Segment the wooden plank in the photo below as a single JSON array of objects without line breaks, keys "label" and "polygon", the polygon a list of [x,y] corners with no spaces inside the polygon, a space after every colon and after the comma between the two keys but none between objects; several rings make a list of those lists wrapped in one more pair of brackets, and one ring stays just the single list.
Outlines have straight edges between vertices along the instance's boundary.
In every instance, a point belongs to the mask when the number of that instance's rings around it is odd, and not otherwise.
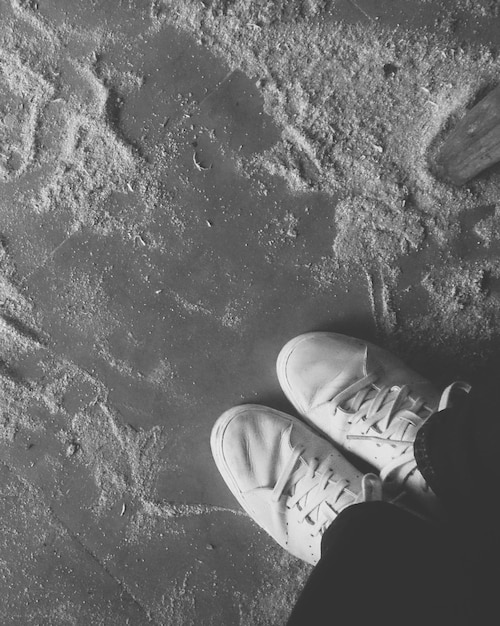
[{"label": "wooden plank", "polygon": [[462,185],[487,168],[500,161],[500,84],[471,109],[467,113],[443,144],[436,160],[437,172],[440,177],[455,185]]}]

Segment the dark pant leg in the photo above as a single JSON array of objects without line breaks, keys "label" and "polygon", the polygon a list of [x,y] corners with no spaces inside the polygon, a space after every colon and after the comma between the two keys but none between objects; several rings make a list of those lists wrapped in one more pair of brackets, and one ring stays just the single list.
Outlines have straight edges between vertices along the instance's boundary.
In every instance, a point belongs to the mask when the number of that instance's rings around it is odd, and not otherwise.
[{"label": "dark pant leg", "polygon": [[384,502],[368,502],[351,506],[344,510],[326,531],[322,543],[322,556],[305,584],[286,626],[354,626],[363,625],[384,626],[437,625],[442,626],[467,624],[464,612],[465,599],[460,567],[439,529],[392,504]]},{"label": "dark pant leg", "polygon": [[496,501],[500,483],[500,385],[494,388],[474,388],[470,394],[461,393],[455,398],[453,406],[431,416],[417,434],[414,449],[417,464],[423,476],[454,517],[454,521],[466,520],[468,524],[490,525],[497,536],[500,519],[500,508]]},{"label": "dark pant leg", "polygon": [[498,597],[498,564],[500,560],[500,505],[498,495],[500,491],[500,385],[473,388],[470,394],[458,394],[451,407],[433,415],[418,432],[414,448],[417,465],[425,479],[445,506],[448,513],[447,531],[463,564],[467,568],[469,592],[475,600],[476,623],[491,623],[492,615],[495,622],[499,620]]},{"label": "dark pant leg", "polygon": [[432,416],[417,435],[415,454],[419,470],[449,511],[449,521],[438,529],[388,503],[364,503],[350,507],[340,514],[325,534],[321,560],[312,572],[293,610],[287,626],[309,625],[408,624],[485,624],[498,622],[498,563],[500,559],[500,509],[499,504],[500,466],[500,384],[495,388],[474,388],[470,395],[458,394],[452,407]]}]

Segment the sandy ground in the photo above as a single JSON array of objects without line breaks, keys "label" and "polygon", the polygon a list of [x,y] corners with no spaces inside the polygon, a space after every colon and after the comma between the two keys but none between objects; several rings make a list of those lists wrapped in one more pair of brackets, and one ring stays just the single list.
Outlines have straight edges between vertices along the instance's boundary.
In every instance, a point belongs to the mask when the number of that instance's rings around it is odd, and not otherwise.
[{"label": "sandy ground", "polygon": [[89,624],[276,625],[284,621],[310,569],[275,546],[240,510],[218,475],[209,452],[210,427],[223,410],[247,400],[290,410],[275,381],[274,362],[281,346],[294,335],[311,330],[334,330],[364,337],[392,349],[440,386],[459,378],[497,377],[500,328],[499,195],[500,167],[493,167],[462,187],[454,187],[437,176],[435,157],[450,131],[478,99],[499,83],[499,3],[481,0],[389,2],[326,0],[239,1],[223,0],[96,0],[85,4],[57,0],[0,0],[0,395],[1,499],[0,572],[5,600],[0,610],[2,624]]}]

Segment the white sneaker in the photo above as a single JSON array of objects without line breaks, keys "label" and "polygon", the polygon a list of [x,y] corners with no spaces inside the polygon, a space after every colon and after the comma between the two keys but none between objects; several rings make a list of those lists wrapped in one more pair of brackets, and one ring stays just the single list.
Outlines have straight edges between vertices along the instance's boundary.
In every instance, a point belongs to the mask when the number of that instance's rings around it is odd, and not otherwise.
[{"label": "white sneaker", "polygon": [[379,478],[372,474],[363,475],[330,443],[313,431],[298,419],[275,410],[257,405],[243,405],[231,409],[222,414],[213,427],[211,438],[212,452],[219,471],[243,509],[287,551],[310,564],[315,564],[320,558],[321,539],[325,530],[342,510],[357,502],[381,499],[381,483]]},{"label": "white sneaker", "polygon": [[[307,422],[338,445],[368,463],[379,472],[384,483],[401,492],[407,492],[423,504],[428,513],[441,515],[439,503],[417,468],[413,453],[413,445],[417,431],[430,415],[446,406],[453,386],[448,387],[441,396],[430,382],[409,368],[399,359],[385,350],[365,341],[335,333],[315,332],[298,336],[287,343],[280,352],[277,363],[278,379],[286,395]],[[462,387],[464,383],[454,383]]]}]

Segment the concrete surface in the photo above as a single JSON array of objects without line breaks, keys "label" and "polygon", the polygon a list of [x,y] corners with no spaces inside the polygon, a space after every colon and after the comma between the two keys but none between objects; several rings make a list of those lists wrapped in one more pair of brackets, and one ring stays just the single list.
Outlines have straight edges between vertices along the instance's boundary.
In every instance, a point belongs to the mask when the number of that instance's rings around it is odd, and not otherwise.
[{"label": "concrete surface", "polygon": [[[310,267],[328,257],[333,239],[335,198],[318,192],[293,193],[277,175],[245,176],[236,165],[235,154],[250,156],[274,146],[281,131],[265,112],[258,88],[242,71],[232,71],[199,42],[166,24],[155,28],[153,2],[99,0],[87,3],[52,0],[18,3],[0,0],[0,14],[22,31],[53,32],[69,25],[81,34],[67,37],[53,58],[63,79],[42,111],[37,142],[38,155],[24,173],[1,182],[1,241],[8,257],[10,280],[19,298],[10,309],[5,294],[3,305],[4,333],[13,333],[17,349],[0,356],[4,398],[0,474],[0,565],[3,599],[0,621],[6,625],[106,624],[221,625],[283,623],[310,568],[285,554],[241,512],[217,472],[209,450],[212,423],[226,408],[249,400],[293,412],[280,391],[273,368],[280,347],[294,335],[311,330],[333,330],[380,341],[365,275],[326,284],[311,280]],[[85,98],[89,87],[67,59],[86,64],[92,57],[96,73],[110,77],[103,116],[109,129],[140,159],[149,174],[103,193],[82,184],[86,198],[61,196],[52,210],[34,210],[28,193],[39,190],[61,164],[51,158],[63,141],[57,121],[57,98]],[[338,2],[332,18],[355,22],[377,19],[384,23],[435,28],[437,9],[430,3],[356,1]],[[457,41],[470,37],[498,46],[500,20],[479,24],[465,10],[457,17]],[[119,91],[119,72],[144,77],[137,88]],[[91,39],[98,28],[120,37]],[[414,354],[415,365],[426,357]]]}]

